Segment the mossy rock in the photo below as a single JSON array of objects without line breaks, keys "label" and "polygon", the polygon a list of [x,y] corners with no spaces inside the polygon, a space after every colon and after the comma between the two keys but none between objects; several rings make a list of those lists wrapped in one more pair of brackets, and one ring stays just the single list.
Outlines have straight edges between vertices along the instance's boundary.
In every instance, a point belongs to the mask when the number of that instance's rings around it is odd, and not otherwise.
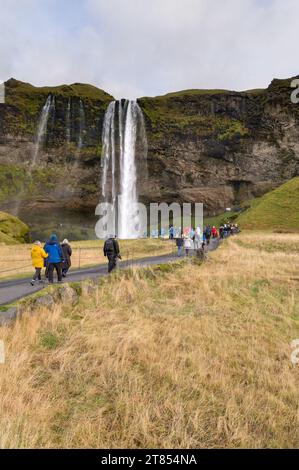
[{"label": "mossy rock", "polygon": [[0,212],[0,243],[10,244],[25,243],[29,241],[29,228],[26,224],[16,217],[4,212]]}]

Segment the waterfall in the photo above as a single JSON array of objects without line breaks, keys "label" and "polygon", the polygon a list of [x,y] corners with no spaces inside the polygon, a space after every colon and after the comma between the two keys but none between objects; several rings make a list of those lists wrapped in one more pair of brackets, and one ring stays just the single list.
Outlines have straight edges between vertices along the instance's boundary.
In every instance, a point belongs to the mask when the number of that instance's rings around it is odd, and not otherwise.
[{"label": "waterfall", "polygon": [[43,141],[46,134],[49,115],[50,111],[53,107],[53,104],[55,108],[55,101],[51,99],[53,98],[49,95],[44,106],[43,106],[38,125],[35,141],[34,151],[33,154],[32,163],[31,165],[32,167],[36,165],[39,152],[40,146]]},{"label": "waterfall", "polygon": [[79,107],[79,129],[78,146],[78,150],[80,151],[83,145],[83,135],[85,131],[85,113],[83,103],[81,99],[80,98]]},{"label": "waterfall", "polygon": [[66,120],[66,141],[68,146],[70,145],[71,139],[71,98],[69,98],[67,107]]},{"label": "waterfall", "polygon": [[125,124],[123,150],[120,156],[121,178],[121,197],[119,209],[120,225],[120,232],[123,238],[130,238],[130,234],[133,230],[136,222],[132,208],[132,207],[137,201],[136,179],[137,181],[135,158],[136,137],[137,127],[137,108],[133,101],[129,101],[127,108]]},{"label": "waterfall", "polygon": [[145,126],[142,112],[138,104],[135,101],[124,100],[120,101],[114,101],[110,103],[106,111],[104,119],[102,137],[102,199],[106,202],[111,202],[116,211],[116,197],[120,195],[118,209],[119,218],[118,223],[118,236],[123,239],[132,237],[135,232],[135,228],[138,224],[138,217],[135,212],[135,205],[138,201],[138,183],[141,178],[145,176],[147,145]]}]

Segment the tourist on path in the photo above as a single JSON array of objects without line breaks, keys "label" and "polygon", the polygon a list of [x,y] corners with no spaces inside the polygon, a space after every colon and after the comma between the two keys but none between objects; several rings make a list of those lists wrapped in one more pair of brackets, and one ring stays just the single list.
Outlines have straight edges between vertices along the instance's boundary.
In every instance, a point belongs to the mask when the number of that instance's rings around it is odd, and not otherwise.
[{"label": "tourist on path", "polygon": [[63,254],[62,274],[63,277],[66,277],[68,271],[71,266],[71,263],[72,249],[67,239],[64,239],[61,245]]},{"label": "tourist on path", "polygon": [[35,268],[35,273],[31,282],[32,287],[34,285],[36,281],[42,282],[41,275],[41,271],[44,266],[44,261],[48,256],[48,255],[42,247],[42,245],[40,241],[35,241],[31,251],[31,255],[33,267]]},{"label": "tourist on path", "polygon": [[204,232],[207,245],[209,245],[211,236],[211,232],[212,232],[210,225],[208,225],[205,227],[205,231]]},{"label": "tourist on path", "polygon": [[201,231],[199,226],[198,226],[195,231],[194,238],[194,248],[195,250],[199,250],[201,247]]},{"label": "tourist on path", "polygon": [[219,228],[219,233],[220,239],[223,239],[224,235],[224,226],[221,224]]},{"label": "tourist on path", "polygon": [[110,236],[105,242],[103,250],[104,254],[104,256],[108,258],[108,273],[112,272],[116,267],[118,258],[121,259],[120,251],[118,241],[117,241],[115,236]]},{"label": "tourist on path", "polygon": [[172,224],[169,229],[169,239],[171,239],[171,241],[174,237],[174,228]]},{"label": "tourist on path", "polygon": [[192,248],[192,241],[190,237],[186,237],[184,240],[184,245],[186,256],[189,256],[189,253]]},{"label": "tourist on path", "polygon": [[176,245],[178,250],[177,254],[179,258],[180,256],[181,258],[183,249],[184,243],[184,239],[180,236],[179,235],[176,239]]},{"label": "tourist on path", "polygon": [[62,282],[62,268],[63,254],[61,246],[59,243],[57,236],[54,233],[50,238],[49,243],[48,241],[45,248],[46,253],[50,256],[48,258],[49,262],[48,271],[48,275],[49,283],[53,283],[53,279],[54,269],[57,271],[58,282]]}]

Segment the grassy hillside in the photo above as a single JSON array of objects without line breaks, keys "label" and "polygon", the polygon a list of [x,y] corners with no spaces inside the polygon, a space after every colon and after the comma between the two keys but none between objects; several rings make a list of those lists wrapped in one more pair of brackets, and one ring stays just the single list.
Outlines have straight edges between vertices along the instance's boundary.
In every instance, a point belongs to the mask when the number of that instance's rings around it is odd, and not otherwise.
[{"label": "grassy hillside", "polygon": [[34,316],[25,314],[13,329],[1,329],[6,351],[6,363],[1,366],[0,385],[0,447],[178,448],[279,447],[298,448],[299,435],[294,431],[298,425],[299,366],[292,366],[290,342],[299,336],[299,307],[298,274],[294,268],[299,262],[299,236],[295,234],[243,234],[226,241],[220,249],[210,255],[210,262],[200,266],[188,263],[163,270],[155,268],[117,274],[102,280],[94,296],[85,288],[77,307],[57,306],[54,312],[40,311]]},{"label": "grassy hillside", "polygon": [[299,177],[295,177],[278,188],[268,193],[261,197],[249,202],[251,206],[248,210],[240,215],[237,220],[242,228],[263,230],[265,229],[274,230],[299,231]]},{"label": "grassy hillside", "polygon": [[7,213],[0,211],[0,243],[11,244],[21,243],[25,243],[28,239],[29,231],[29,227],[18,218]]},{"label": "grassy hillside", "polygon": [[242,229],[289,231],[299,231],[299,177],[296,177],[274,190],[261,197],[246,201],[241,205],[249,207],[246,211],[241,213],[233,211],[219,214],[215,216],[204,218],[204,224],[216,225],[218,227],[223,223],[234,222],[238,223]]}]

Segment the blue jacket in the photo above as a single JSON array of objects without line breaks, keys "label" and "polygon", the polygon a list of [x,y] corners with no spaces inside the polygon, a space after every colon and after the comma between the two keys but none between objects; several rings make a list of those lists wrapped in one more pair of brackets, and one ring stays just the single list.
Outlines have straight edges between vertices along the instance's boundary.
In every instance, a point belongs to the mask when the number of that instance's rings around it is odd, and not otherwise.
[{"label": "blue jacket", "polygon": [[46,243],[45,250],[49,255],[48,260],[49,263],[58,263],[62,262],[63,258],[63,254],[62,249],[58,241],[51,241],[50,239],[50,241]]}]

